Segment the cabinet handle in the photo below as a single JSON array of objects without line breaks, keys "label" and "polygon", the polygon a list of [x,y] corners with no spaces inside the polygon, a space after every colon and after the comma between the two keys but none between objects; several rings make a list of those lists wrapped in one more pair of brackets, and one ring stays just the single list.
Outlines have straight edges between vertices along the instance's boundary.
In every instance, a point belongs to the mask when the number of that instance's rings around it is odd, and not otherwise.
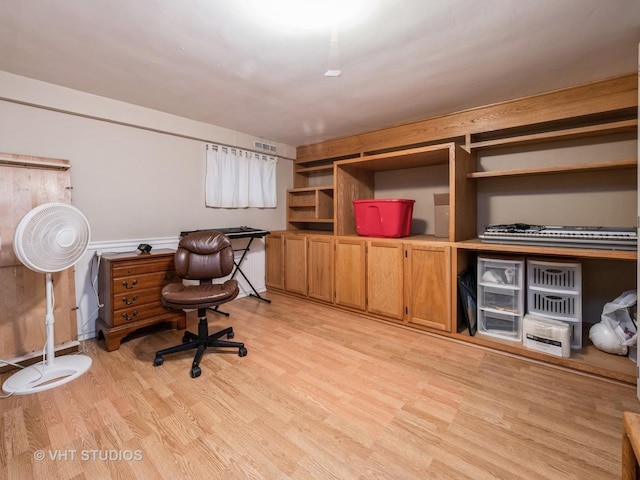
[{"label": "cabinet handle", "polygon": [[128,298],[126,296],[122,298],[122,301],[127,305],[131,305],[137,301],[138,297],[137,295],[134,295],[131,300],[128,300]]},{"label": "cabinet handle", "polygon": [[168,281],[173,279],[174,277],[174,275],[167,274],[163,274],[162,278],[164,281]]},{"label": "cabinet handle", "polygon": [[122,314],[122,316],[125,320],[130,321],[134,319],[138,314],[138,313],[137,309],[136,311],[133,311],[131,316],[129,316],[126,312]]},{"label": "cabinet handle", "polygon": [[135,284],[136,286],[138,282],[137,280],[133,280],[132,284],[130,286],[127,281],[123,281],[122,284],[126,289],[129,289],[134,288]]}]

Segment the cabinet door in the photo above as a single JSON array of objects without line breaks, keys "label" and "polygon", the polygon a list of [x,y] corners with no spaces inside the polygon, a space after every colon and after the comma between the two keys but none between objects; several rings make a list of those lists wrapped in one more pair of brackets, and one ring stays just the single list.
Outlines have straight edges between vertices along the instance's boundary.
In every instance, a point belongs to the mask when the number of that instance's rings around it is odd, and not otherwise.
[{"label": "cabinet door", "polygon": [[450,313],[451,297],[450,246],[429,246],[407,245],[406,274],[408,315],[407,320],[409,324],[415,324],[449,332],[451,331],[451,317]]},{"label": "cabinet door", "polygon": [[370,313],[383,315],[402,322],[404,315],[404,291],[403,270],[404,248],[402,243],[392,242],[369,241],[367,251],[367,309]]},{"label": "cabinet door", "polygon": [[286,291],[303,295],[307,295],[307,272],[306,239],[305,235],[289,234],[285,236],[285,244],[284,249],[285,253],[284,266],[284,287]]},{"label": "cabinet door", "polygon": [[366,280],[366,253],[364,240],[336,238],[335,251],[334,269],[335,295],[334,299],[336,304],[361,310],[365,310],[366,292],[365,288]]},{"label": "cabinet door", "polygon": [[284,235],[277,233],[267,235],[265,239],[265,259],[266,263],[265,272],[265,283],[268,288],[284,289]]},{"label": "cabinet door", "polygon": [[308,296],[320,300],[328,302],[332,302],[333,298],[333,256],[334,252],[333,245],[333,237],[329,236],[308,237],[307,241],[308,257]]}]

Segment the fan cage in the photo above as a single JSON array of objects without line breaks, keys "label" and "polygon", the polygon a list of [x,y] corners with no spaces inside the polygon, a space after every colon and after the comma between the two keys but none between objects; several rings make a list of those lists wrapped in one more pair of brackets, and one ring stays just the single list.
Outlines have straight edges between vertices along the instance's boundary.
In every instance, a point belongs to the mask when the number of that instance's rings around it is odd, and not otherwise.
[{"label": "fan cage", "polygon": [[14,251],[19,260],[30,269],[42,273],[49,273],[61,271],[74,265],[84,254],[90,240],[90,229],[86,217],[74,206],[63,203],[47,203],[36,207],[25,215],[17,226],[14,242]]}]

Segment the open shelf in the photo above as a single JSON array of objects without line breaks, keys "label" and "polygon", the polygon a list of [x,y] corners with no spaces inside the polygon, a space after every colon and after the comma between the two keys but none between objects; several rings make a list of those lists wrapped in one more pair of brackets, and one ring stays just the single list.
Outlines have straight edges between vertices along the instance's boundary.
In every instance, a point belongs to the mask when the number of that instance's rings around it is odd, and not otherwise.
[{"label": "open shelf", "polygon": [[637,261],[637,251],[633,250],[621,250],[599,249],[576,248],[532,245],[518,245],[502,243],[486,243],[477,238],[468,240],[456,242],[456,247],[465,250],[470,250],[500,252],[523,254],[531,254],[585,258]]},{"label": "open shelf", "polygon": [[288,222],[315,222],[324,223],[333,221],[333,186],[325,186],[321,187],[306,187],[287,190],[287,218]]},{"label": "open shelf", "polygon": [[335,162],[342,167],[354,167],[362,170],[371,171],[384,171],[447,164],[455,148],[455,143],[440,144],[410,149],[398,150],[379,154],[363,156],[363,157]]},{"label": "open shelf", "polygon": [[583,347],[579,350],[572,350],[570,358],[562,358],[524,347],[521,342],[488,336],[478,332],[474,336],[470,336],[466,330],[452,335],[468,342],[510,353],[557,366],[617,380],[631,384],[635,383],[635,377],[636,365],[626,356],[613,355],[599,350],[591,343],[588,337],[588,328],[586,324],[583,328]]},{"label": "open shelf", "polygon": [[637,160],[633,159],[621,160],[597,162],[572,164],[530,168],[487,171],[475,172],[467,174],[467,178],[472,178],[477,179],[484,178],[507,177],[537,175],[583,172],[589,171],[627,169],[637,168]]},{"label": "open shelf", "polygon": [[619,121],[574,128],[569,128],[545,132],[513,136],[483,141],[472,142],[467,146],[472,150],[509,146],[519,146],[558,140],[564,140],[591,137],[595,135],[601,135],[628,132],[637,129],[638,123],[637,119]]},{"label": "open shelf", "polygon": [[331,173],[333,170],[333,163],[328,165],[323,165],[319,166],[307,167],[298,168],[294,171],[298,174],[324,173]]}]

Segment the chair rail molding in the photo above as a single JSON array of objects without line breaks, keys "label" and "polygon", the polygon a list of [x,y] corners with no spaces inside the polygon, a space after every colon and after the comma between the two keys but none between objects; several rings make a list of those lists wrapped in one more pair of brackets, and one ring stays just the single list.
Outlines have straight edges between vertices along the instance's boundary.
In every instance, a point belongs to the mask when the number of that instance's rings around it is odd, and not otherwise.
[{"label": "chair rail molding", "polygon": [[[151,245],[153,249],[177,249],[180,238],[176,237],[168,237],[146,238],[91,242],[85,254],[75,266],[75,274],[78,332],[78,337],[80,341],[96,337],[96,323],[100,302],[97,283],[100,255],[108,252],[112,253],[135,252],[141,243]],[[265,252],[263,239],[256,239],[253,243],[242,264],[242,271],[260,294],[266,291],[265,280]],[[238,299],[248,295],[252,290],[242,275],[236,275],[240,288]],[[235,261],[239,262],[244,239],[231,240],[235,253]]]}]

